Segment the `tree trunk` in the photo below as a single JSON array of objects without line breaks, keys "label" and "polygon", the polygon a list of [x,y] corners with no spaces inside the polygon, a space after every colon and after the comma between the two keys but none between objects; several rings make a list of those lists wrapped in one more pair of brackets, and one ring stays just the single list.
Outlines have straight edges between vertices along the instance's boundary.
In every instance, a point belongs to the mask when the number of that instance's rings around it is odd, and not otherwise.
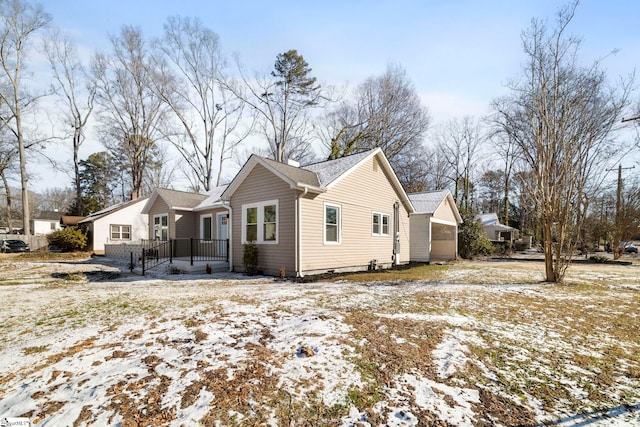
[{"label": "tree trunk", "polygon": [[508,173],[505,173],[504,188],[504,224],[508,226],[509,226],[509,183],[510,185]]},{"label": "tree trunk", "polygon": [[76,126],[74,133],[73,148],[73,155],[74,167],[75,179],[76,201],[76,210],[75,214],[80,216],[84,216],[83,209],[82,194],[80,178],[79,165],[79,158],[80,136],[78,127]]},{"label": "tree trunk", "polygon": [[554,270],[553,249],[552,226],[552,221],[548,218],[543,218],[543,246],[545,261],[545,280],[548,282],[556,282],[557,278]]},{"label": "tree trunk", "polygon": [[3,184],[6,190],[6,217],[8,228],[9,235],[13,233],[11,213],[11,191],[4,171],[0,173],[1,179],[2,177]]},{"label": "tree trunk", "polygon": [[15,115],[19,153],[19,157],[21,180],[21,192],[23,212],[23,230],[25,235],[31,235],[30,218],[30,210],[28,190],[28,182],[26,166],[26,157],[24,141],[21,129],[21,119],[19,114]]}]

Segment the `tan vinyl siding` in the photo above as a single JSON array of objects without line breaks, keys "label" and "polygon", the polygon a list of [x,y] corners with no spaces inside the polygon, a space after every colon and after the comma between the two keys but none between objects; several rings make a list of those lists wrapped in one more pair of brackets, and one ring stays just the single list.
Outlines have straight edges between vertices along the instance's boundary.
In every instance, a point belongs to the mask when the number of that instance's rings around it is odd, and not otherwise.
[{"label": "tan vinyl siding", "polygon": [[440,219],[456,223],[457,221],[456,217],[453,211],[451,206],[450,206],[448,198],[445,198],[443,202],[434,213],[433,217]]},{"label": "tan vinyl siding", "polygon": [[[197,230],[198,216],[195,212],[177,210],[174,212],[175,224],[175,235],[170,236],[173,238],[196,238],[199,236],[196,234]],[[170,224],[171,222],[171,216],[170,218]]]},{"label": "tan vinyl siding", "polygon": [[[409,243],[409,220],[406,208],[400,199],[384,169],[374,162],[374,157],[365,162],[324,193],[312,199],[308,197],[302,200],[302,266],[303,272],[352,268],[364,268],[375,258],[379,264],[388,264],[392,262],[393,245],[394,203],[400,200],[400,261],[404,263],[409,261],[410,250]],[[341,206],[341,244],[324,244],[324,202]],[[388,214],[390,220],[388,236],[372,236],[372,216],[373,212]]]},{"label": "tan vinyl siding", "polygon": [[417,262],[430,262],[430,235],[429,222],[430,216],[423,214],[415,214],[410,216],[410,227],[411,231],[410,248],[410,260]]},{"label": "tan vinyl siding", "polygon": [[232,218],[233,260],[234,269],[243,271],[242,258],[243,251],[242,238],[242,206],[246,204],[258,203],[271,200],[278,200],[277,222],[278,244],[259,244],[259,269],[263,270],[265,274],[279,275],[280,268],[284,267],[288,274],[295,273],[295,191],[290,186],[261,165],[257,164],[231,196],[231,203],[233,214]]},{"label": "tan vinyl siding", "polygon": [[169,234],[170,239],[175,231],[174,222],[173,220],[175,216],[168,206],[161,197],[157,197],[149,210],[149,235],[152,239],[154,235],[154,216],[159,215],[165,214],[169,214],[168,220],[169,230]]}]

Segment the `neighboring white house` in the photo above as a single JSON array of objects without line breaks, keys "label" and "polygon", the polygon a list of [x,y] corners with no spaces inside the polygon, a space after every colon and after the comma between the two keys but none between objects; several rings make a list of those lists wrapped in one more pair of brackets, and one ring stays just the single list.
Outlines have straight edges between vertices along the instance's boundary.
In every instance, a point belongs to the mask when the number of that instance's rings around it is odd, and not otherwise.
[{"label": "neighboring white house", "polygon": [[32,220],[32,231],[34,235],[45,235],[62,228],[61,223],[62,213],[58,211],[42,211],[37,217]]},{"label": "neighboring white house", "polygon": [[518,230],[517,229],[500,223],[500,222],[496,213],[486,213],[477,215],[475,219],[480,221],[485,233],[490,240],[497,241],[512,241],[515,239],[515,235]]},{"label": "neighboring white house", "polygon": [[458,224],[463,222],[452,195],[448,190],[407,194],[416,212],[410,214],[410,260],[416,262],[427,262],[452,260],[457,258],[458,250]]},{"label": "neighboring white house", "polygon": [[89,232],[89,249],[98,254],[104,254],[104,245],[118,243],[132,243],[149,237],[148,215],[141,213],[144,206],[148,198],[143,197],[109,207],[88,216],[77,224],[80,226],[86,227]]}]

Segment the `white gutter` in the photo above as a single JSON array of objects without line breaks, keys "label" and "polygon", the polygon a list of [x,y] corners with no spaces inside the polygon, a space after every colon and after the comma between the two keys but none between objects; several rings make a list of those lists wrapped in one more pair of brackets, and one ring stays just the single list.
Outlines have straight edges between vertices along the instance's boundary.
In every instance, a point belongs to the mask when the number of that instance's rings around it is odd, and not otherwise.
[{"label": "white gutter", "polygon": [[327,191],[326,187],[318,187],[311,185],[305,184],[298,182],[290,188],[303,188],[304,190],[304,194],[302,195],[306,195],[309,190],[319,194],[321,193],[325,193]]},{"label": "white gutter", "polygon": [[297,221],[295,229],[295,249],[296,253],[295,260],[295,265],[296,275],[299,277],[304,277],[302,270],[302,238],[301,240],[302,232],[302,215],[301,200],[308,192],[308,187],[304,186],[304,191],[296,196],[296,208],[297,212],[296,217]]}]

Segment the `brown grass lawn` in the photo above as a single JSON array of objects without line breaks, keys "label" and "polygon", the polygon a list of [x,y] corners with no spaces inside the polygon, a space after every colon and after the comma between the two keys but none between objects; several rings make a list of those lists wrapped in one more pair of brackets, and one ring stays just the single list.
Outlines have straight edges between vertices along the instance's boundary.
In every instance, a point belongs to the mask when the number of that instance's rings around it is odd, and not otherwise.
[{"label": "brown grass lawn", "polygon": [[582,265],[572,266],[565,285],[544,284],[542,263],[481,261],[339,277],[330,282],[294,283],[232,275],[140,277],[128,274],[125,267],[83,257],[45,260],[16,256],[0,257],[0,337],[0,418],[26,416],[36,425],[230,425],[318,426],[437,425],[474,425],[537,426],[552,422],[614,425],[640,425],[640,266]]}]

